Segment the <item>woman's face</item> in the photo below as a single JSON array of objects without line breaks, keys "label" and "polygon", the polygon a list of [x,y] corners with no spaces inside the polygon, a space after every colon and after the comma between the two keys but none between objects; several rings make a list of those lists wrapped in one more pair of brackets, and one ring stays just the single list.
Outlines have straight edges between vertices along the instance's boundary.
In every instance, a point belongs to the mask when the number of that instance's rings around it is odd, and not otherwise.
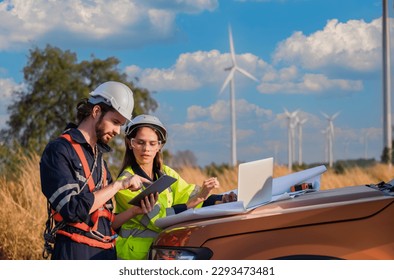
[{"label": "woman's face", "polygon": [[152,163],[157,153],[161,149],[161,144],[156,133],[152,128],[148,127],[139,128],[135,137],[131,139],[131,147],[130,147],[133,151],[135,157],[139,165],[148,164]]}]

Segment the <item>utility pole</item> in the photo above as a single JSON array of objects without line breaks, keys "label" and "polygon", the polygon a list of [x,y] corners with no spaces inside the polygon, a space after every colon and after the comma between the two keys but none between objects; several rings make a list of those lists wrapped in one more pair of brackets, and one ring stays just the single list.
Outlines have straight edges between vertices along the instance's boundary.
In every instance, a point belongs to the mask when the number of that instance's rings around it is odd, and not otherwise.
[{"label": "utility pole", "polygon": [[382,39],[383,61],[383,130],[384,144],[384,148],[387,148],[387,153],[389,165],[391,169],[392,155],[392,144],[391,121],[391,87],[390,54],[390,32],[388,14],[388,0],[383,0],[382,33]]}]

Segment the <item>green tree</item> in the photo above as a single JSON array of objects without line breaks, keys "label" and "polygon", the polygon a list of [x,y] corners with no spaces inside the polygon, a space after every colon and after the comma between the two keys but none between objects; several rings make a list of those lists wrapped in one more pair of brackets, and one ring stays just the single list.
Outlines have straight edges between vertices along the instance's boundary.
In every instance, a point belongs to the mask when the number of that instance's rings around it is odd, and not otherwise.
[{"label": "green tree", "polygon": [[389,161],[389,151],[387,147],[384,147],[383,152],[382,150],[381,161],[382,163],[386,163],[386,165]]},{"label": "green tree", "polygon": [[197,158],[193,152],[189,150],[186,150],[182,151],[177,151],[176,154],[172,155],[169,157],[167,159],[169,165],[175,168],[195,167],[198,167],[197,162]]},{"label": "green tree", "polygon": [[[76,54],[68,50],[64,51],[48,44],[44,49],[34,48],[30,50],[27,65],[23,68],[24,80],[24,88],[13,93],[17,100],[7,108],[11,116],[7,122],[8,127],[1,131],[0,141],[10,148],[16,142],[26,149],[41,153],[48,142],[58,136],[63,130],[68,122],[76,122],[76,105],[83,98],[88,97],[90,92],[103,82],[110,80],[115,80],[125,83],[133,90],[135,103],[133,115],[152,112],[156,110],[157,104],[147,89],[135,87],[132,81],[127,81],[127,76],[118,69],[119,60],[113,56],[103,60],[92,57],[90,61],[86,60],[79,62]],[[119,157],[120,151],[115,154]]]},{"label": "green tree", "polygon": [[[386,147],[384,147],[384,148],[381,155],[381,162],[384,163],[388,164],[389,162],[389,149]],[[391,154],[391,163],[394,163],[394,149],[392,149]],[[392,147],[394,147],[394,139],[392,142]]]}]

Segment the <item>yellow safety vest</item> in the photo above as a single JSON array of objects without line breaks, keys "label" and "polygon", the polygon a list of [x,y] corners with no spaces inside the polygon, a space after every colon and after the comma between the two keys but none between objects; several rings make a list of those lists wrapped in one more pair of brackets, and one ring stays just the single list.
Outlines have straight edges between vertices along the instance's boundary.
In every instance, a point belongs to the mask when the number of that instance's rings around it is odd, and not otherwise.
[{"label": "yellow safety vest", "polygon": [[[195,184],[190,184],[181,178],[179,174],[168,166],[164,166],[162,171],[166,174],[177,179],[171,186],[159,194],[158,201],[154,208],[150,213],[136,216],[123,224],[119,232],[119,236],[116,241],[116,248],[118,259],[130,260],[135,259],[146,259],[151,245],[153,241],[162,229],[158,227],[154,224],[157,219],[176,214],[171,206],[179,204],[184,204],[189,200],[190,196],[195,194],[198,190]],[[116,205],[115,212],[120,213],[133,206],[127,203],[142,191],[121,190],[115,195]],[[134,172],[131,167],[127,167],[122,173],[118,180],[123,179],[134,174]],[[201,207],[203,203],[201,203],[196,207]]]}]

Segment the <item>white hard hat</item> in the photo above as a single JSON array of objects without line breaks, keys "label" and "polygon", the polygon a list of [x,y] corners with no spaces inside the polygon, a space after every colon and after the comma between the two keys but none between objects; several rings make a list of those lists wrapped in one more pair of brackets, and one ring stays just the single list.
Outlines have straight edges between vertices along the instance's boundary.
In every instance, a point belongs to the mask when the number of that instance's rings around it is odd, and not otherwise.
[{"label": "white hard hat", "polygon": [[142,114],[137,116],[128,123],[125,129],[126,136],[130,136],[134,130],[140,127],[146,127],[144,126],[150,127],[158,131],[160,135],[160,139],[158,140],[161,140],[163,145],[166,142],[167,138],[167,132],[164,126],[160,120],[156,117],[155,116]]},{"label": "white hard hat", "polygon": [[91,96],[88,101],[93,104],[104,103],[111,106],[123,116],[127,119],[131,120],[134,107],[134,102],[133,93],[129,87],[122,83],[114,81],[108,81],[98,86],[95,90],[90,93]]}]

